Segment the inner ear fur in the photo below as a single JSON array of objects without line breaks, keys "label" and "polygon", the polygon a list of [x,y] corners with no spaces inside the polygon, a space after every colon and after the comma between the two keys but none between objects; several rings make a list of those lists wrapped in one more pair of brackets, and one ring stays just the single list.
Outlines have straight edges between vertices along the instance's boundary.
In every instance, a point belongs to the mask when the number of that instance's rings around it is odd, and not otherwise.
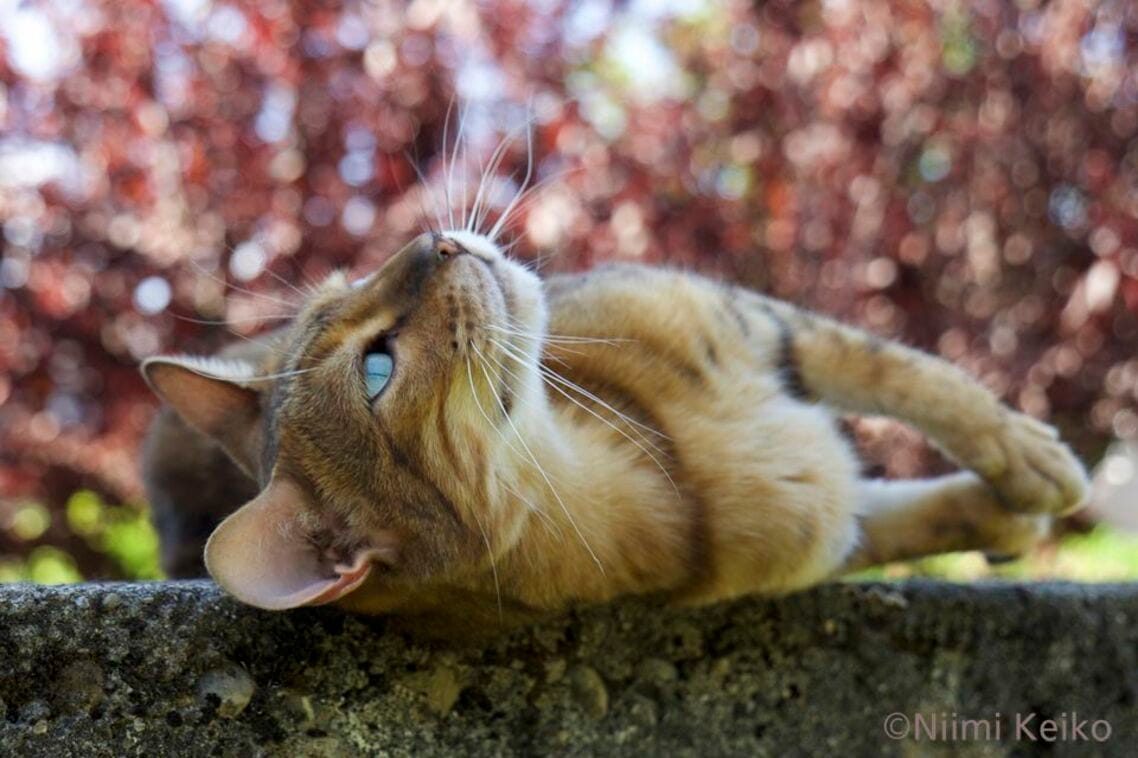
[{"label": "inner ear fur", "polygon": [[141,366],[143,375],[152,390],[175,410],[188,425],[215,440],[246,473],[256,480],[261,442],[261,395],[252,385],[251,379],[255,374],[255,366],[242,361],[222,361],[184,356],[148,358]]}]

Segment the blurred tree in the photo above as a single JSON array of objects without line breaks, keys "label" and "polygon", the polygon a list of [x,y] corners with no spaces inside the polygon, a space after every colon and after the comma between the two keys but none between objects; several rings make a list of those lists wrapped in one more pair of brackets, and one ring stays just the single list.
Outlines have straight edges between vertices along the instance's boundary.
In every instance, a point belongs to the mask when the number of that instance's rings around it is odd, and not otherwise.
[{"label": "blurred tree", "polygon": [[[0,224],[0,553],[21,556],[51,545],[67,551],[84,577],[146,572],[110,549],[102,527],[78,531],[66,505],[81,488],[112,503],[137,503],[136,447],[154,406],[134,366],[158,350],[204,351],[287,315],[299,287],[334,267],[373,268],[432,217],[448,193],[439,190],[444,143],[452,144],[460,114],[465,148],[455,157],[473,176],[508,126],[516,132],[489,192],[497,212],[518,192],[526,161],[524,126],[532,114],[537,191],[529,194],[511,230],[520,256],[540,258],[546,271],[573,269],[611,258],[659,261],[709,271],[844,318],[941,354],[975,373],[1013,404],[1058,424],[1092,461],[1110,438],[1138,435],[1138,11],[1126,1],[1018,2],[708,2],[701,0],[262,2],[76,0],[22,5],[0,21]],[[868,454],[889,474],[914,474],[942,465],[909,431],[872,420],[856,424]],[[417,166],[433,179],[433,193],[416,181]],[[228,330],[188,319],[228,321]],[[457,96],[448,135],[443,124]]]}]

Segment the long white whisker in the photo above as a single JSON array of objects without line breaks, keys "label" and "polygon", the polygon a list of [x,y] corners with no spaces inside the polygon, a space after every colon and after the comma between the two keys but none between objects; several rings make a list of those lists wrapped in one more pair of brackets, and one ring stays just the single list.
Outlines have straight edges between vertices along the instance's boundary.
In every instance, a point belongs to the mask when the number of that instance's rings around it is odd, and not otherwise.
[{"label": "long white whisker", "polygon": [[457,92],[452,94],[444,119],[442,142],[442,155],[443,159],[442,172],[444,179],[444,197],[450,229],[454,226],[453,213],[450,192],[451,176],[451,172],[453,168],[453,163],[448,167],[447,163],[448,137],[451,115],[457,96]]},{"label": "long white whisker", "polygon": [[541,366],[542,374],[565,387],[580,394],[601,406],[633,427],[637,427],[645,433],[658,436],[666,441],[670,441],[669,437],[665,434],[632,418],[618,410],[588,390],[573,382],[547,366]]},{"label": "long white whisker", "polygon": [[558,171],[537,182],[522,192],[517,201],[517,205],[510,212],[515,218],[510,218],[505,212],[500,216],[499,221],[502,225],[499,234],[508,231],[521,217],[521,211],[529,208],[539,197],[538,193],[549,186],[552,182],[582,170],[584,167],[573,167]]},{"label": "long white whisker", "polygon": [[[547,366],[539,364],[539,369],[543,375],[582,395],[601,406],[617,417],[634,427],[638,427],[645,432],[651,435],[657,435],[666,441],[670,441],[669,437],[662,432],[635,420],[613,407],[605,401],[588,390],[573,382]],[[521,360],[525,357],[517,355],[516,348],[507,344],[495,341],[499,348],[508,353],[517,360]]]},{"label": "long white whisker", "polygon": [[203,325],[220,326],[271,321],[289,320],[294,318],[294,315],[277,314],[273,314],[236,319],[203,319],[185,316],[178,314],[170,314],[175,318],[182,321]]},{"label": "long white whisker", "polygon": [[[284,372],[260,375],[246,376],[242,376],[238,377],[240,382],[260,381],[286,378],[303,374],[316,370],[314,366],[313,368],[293,370]],[[216,379],[226,379],[227,377],[217,375],[204,371],[194,371],[203,376]]]},{"label": "long white whisker", "polygon": [[[467,104],[463,104],[459,114],[459,126],[452,151],[450,165],[444,167],[447,190],[448,218],[451,230],[455,228],[454,210],[451,203],[450,190],[454,181],[454,169],[459,157],[459,149],[463,143],[466,121]],[[446,148],[444,143],[444,164],[445,162]]]},{"label": "long white whisker", "polygon": [[[465,228],[467,218],[469,215],[467,204],[469,194],[468,171],[470,164],[470,150],[469,141],[465,141],[461,146],[462,153],[461,166],[462,170],[461,189],[462,206],[459,216],[459,220]],[[463,123],[465,122],[466,110],[462,115]],[[460,146],[456,145],[456,152]]]},{"label": "long white whisker", "polygon": [[512,135],[506,134],[499,142],[492,153],[487,165],[482,168],[478,187],[465,228],[469,231],[478,231],[481,226],[486,209],[482,204],[487,201],[486,191],[487,187],[487,179],[493,177],[499,169]]},{"label": "long white whisker", "polygon": [[543,509],[536,505],[531,501],[515,489],[511,487],[504,482],[500,482],[501,486],[509,493],[523,502],[531,512],[535,513],[548,531],[562,541],[564,540],[564,535],[562,531]]},{"label": "long white whisker", "polygon": [[470,359],[467,357],[467,371],[472,394],[476,405],[489,426],[496,431],[504,444],[516,455],[520,457],[524,454],[515,447],[505,436],[502,432],[497,423],[492,420],[482,405],[477,393],[472,374],[470,364]]},{"label": "long white whisker", "polygon": [[[506,420],[510,425],[522,446],[546,483],[581,542],[603,576],[605,572],[603,566],[580,529],[572,515],[543,468],[521,434],[512,418],[503,406],[502,410]],[[473,348],[482,361],[480,366],[490,386],[494,386],[485,365],[485,358],[477,345],[471,344]],[[492,392],[500,406],[502,401]]]},{"label": "long white whisker", "polygon": [[598,338],[570,335],[548,334],[543,335],[493,324],[483,324],[487,328],[529,339],[555,343],[576,344],[600,344],[614,346],[620,343],[638,341],[630,338]]},{"label": "long white whisker", "polygon": [[264,270],[269,276],[291,289],[303,298],[306,298],[310,295],[279,274],[266,267]]},{"label": "long white whisker", "polygon": [[[509,257],[520,244],[523,238],[519,237],[508,244],[503,245],[498,242],[498,246],[504,256]],[[534,270],[531,266],[527,266],[524,262],[516,261],[521,263],[524,267]]]},{"label": "long white whisker", "polygon": [[[506,437],[498,424],[491,420],[478,397],[472,374],[469,356],[466,363],[468,378],[473,398],[480,413],[490,427],[494,430],[505,445],[516,455],[520,457],[523,455]],[[539,516],[551,531],[555,531],[560,540],[564,540],[563,534],[560,529],[544,511],[512,488],[502,482],[502,486],[524,502],[530,509]]]},{"label": "long white whisker", "polygon": [[554,251],[548,251],[548,252],[537,257],[534,262],[536,270],[540,273],[550,261],[554,259],[555,255]]},{"label": "long white whisker", "polygon": [[212,273],[196,262],[191,261],[191,266],[201,274],[224,286],[245,294],[295,310],[297,309],[297,304],[293,302],[254,291],[228,281]]},{"label": "long white whisker", "polygon": [[[645,447],[645,443],[660,455],[665,457],[666,453],[638,432],[639,440],[635,438],[612,422],[571,396],[564,390],[552,383],[544,374],[542,377],[548,387],[556,391],[568,400],[596,418],[623,436],[643,452],[661,471],[679,495],[678,488],[667,470],[658,458]],[[506,367],[499,364],[501,368],[520,380],[516,374]],[[517,357],[510,355],[515,360],[524,365]]]},{"label": "long white whisker", "polygon": [[291,356],[289,352],[266,343],[256,337],[242,334],[240,332],[227,328],[226,331],[233,335],[258,347],[264,348],[285,358],[290,358]]},{"label": "long white whisker", "polygon": [[482,197],[488,172],[488,165],[493,165],[493,156],[497,151],[496,147],[489,164],[483,164],[480,157],[479,162],[479,182],[469,213],[464,220],[463,228],[468,231],[475,231],[475,220],[482,201]]},{"label": "long white whisker", "polygon": [[489,539],[488,534],[477,514],[475,508],[470,511],[482,535],[490,562],[491,569],[496,595],[499,623],[503,622],[503,613],[501,591],[495,557]]},{"label": "long white whisker", "polygon": [[527,187],[532,176],[534,164],[533,137],[532,125],[527,130],[527,167],[525,177],[520,185],[520,189],[511,200],[487,236],[493,241],[497,239],[502,227],[512,212],[522,194]]},{"label": "long white whisker", "polygon": [[[491,159],[486,175],[491,179],[495,178],[501,168],[510,145],[512,145],[517,128],[504,135]],[[489,194],[488,192],[476,220],[476,229],[481,230],[490,211]],[[492,190],[492,182],[488,185],[488,189]]]},{"label": "long white whisker", "polygon": [[405,152],[409,165],[411,166],[419,181],[420,187],[419,205],[424,216],[428,215],[425,206],[423,205],[421,193],[425,192],[429,196],[435,219],[437,228],[440,229],[443,227],[442,220],[439,209],[437,197],[429,182],[415,161]]}]

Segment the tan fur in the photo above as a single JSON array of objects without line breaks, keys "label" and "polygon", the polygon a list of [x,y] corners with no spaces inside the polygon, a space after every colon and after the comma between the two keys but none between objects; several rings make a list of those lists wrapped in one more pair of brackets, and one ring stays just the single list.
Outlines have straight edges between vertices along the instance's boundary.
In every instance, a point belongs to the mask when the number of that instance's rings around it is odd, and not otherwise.
[{"label": "tan fur", "polygon": [[[265,351],[261,372],[306,371],[272,384],[263,401],[266,446],[261,474],[293,477],[309,490],[313,515],[340,551],[351,551],[378,530],[396,530],[404,541],[400,562],[377,573],[340,603],[355,611],[437,614],[466,621],[520,618],[630,594],[657,593],[681,603],[701,603],[751,593],[783,594],[872,563],[964,548],[1014,554],[1044,535],[1048,516],[1077,506],[1086,494],[1083,469],[1049,427],[1001,406],[991,393],[945,362],[766,298],[687,273],[624,264],[540,282],[482,238],[463,232],[414,242],[358,291],[331,280],[306,304],[281,352]],[[895,416],[924,431],[958,462],[976,472],[920,483],[862,482],[852,449],[837,429],[830,409]],[[394,330],[396,371],[383,396],[370,408],[362,394],[359,357],[379,333]],[[565,379],[542,383],[539,365]],[[449,245],[443,263],[434,260],[440,245]]]}]

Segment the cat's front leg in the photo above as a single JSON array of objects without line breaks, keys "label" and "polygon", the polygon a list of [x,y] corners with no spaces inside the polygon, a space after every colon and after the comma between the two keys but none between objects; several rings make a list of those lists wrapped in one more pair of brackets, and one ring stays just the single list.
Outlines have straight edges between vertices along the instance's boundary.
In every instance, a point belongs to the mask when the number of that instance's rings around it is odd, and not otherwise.
[{"label": "cat's front leg", "polygon": [[1051,426],[1009,409],[975,379],[944,360],[795,308],[786,303],[744,294],[753,319],[772,319],[783,331],[805,389],[811,396],[842,410],[895,417],[920,429],[958,463],[976,472],[991,485],[1010,510],[1026,513],[1064,514],[1078,508],[1087,497],[1088,483],[1084,468]]},{"label": "cat's front leg", "polygon": [[987,481],[996,491],[1009,509],[1026,513],[1051,513],[1060,514],[1073,511],[1083,504],[1088,492],[1088,480],[1083,466],[1059,437],[1054,428],[1029,416],[998,405],[991,418],[967,419],[966,413],[957,427],[933,432],[938,442],[957,458]]}]

